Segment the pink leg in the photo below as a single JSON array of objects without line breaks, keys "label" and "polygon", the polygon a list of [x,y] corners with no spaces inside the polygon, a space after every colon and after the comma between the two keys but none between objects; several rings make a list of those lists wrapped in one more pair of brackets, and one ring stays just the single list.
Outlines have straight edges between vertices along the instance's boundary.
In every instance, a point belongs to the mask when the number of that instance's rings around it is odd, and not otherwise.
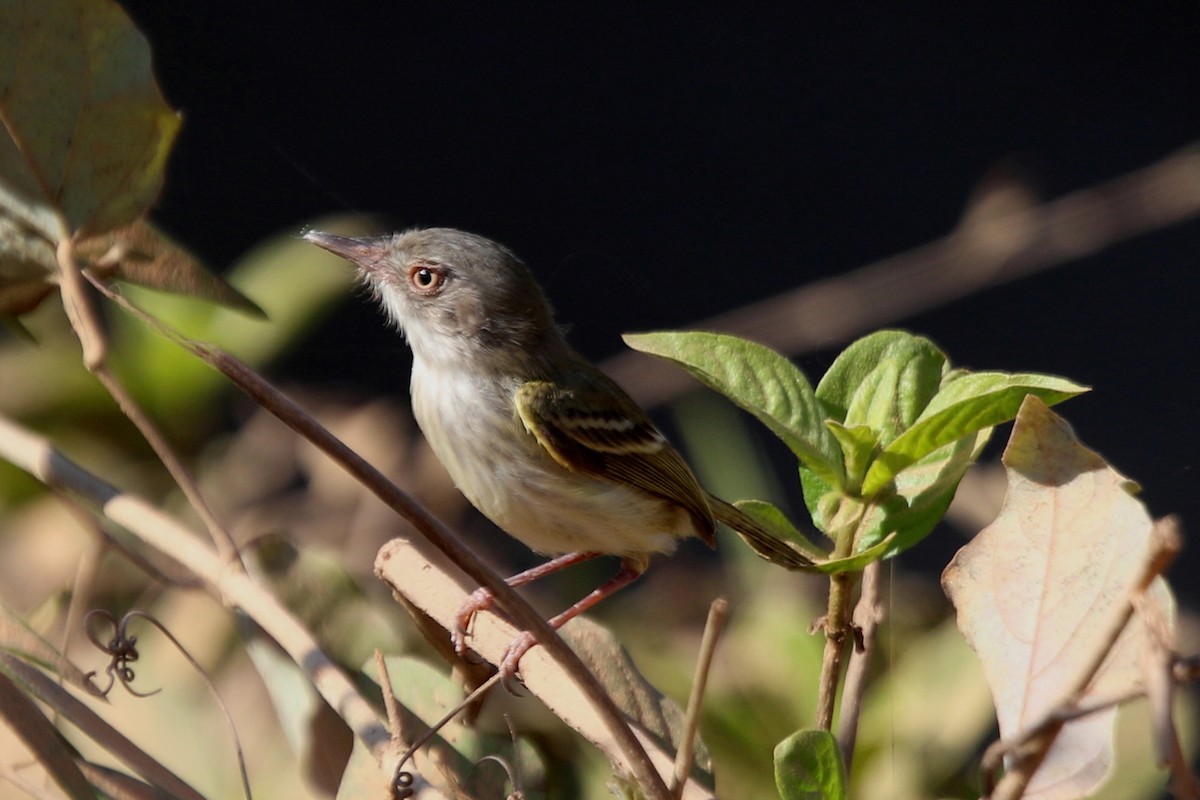
[{"label": "pink leg", "polygon": [[[607,597],[636,580],[644,572],[644,567],[634,565],[627,561],[623,561],[620,570],[609,580],[561,613],[548,620],[549,625],[556,630],[567,622],[590,608]],[[526,631],[520,634],[509,647],[502,660],[499,669],[502,681],[507,685],[510,679],[516,675],[520,660],[537,642],[530,632]]]},{"label": "pink leg", "polygon": [[[457,612],[455,629],[452,633],[452,639],[455,650],[461,657],[467,652],[466,637],[473,618],[479,611],[488,610],[494,607],[494,596],[487,588],[479,587],[466,599]],[[512,587],[518,587],[584,561],[597,557],[600,553],[590,552],[576,552],[563,555],[508,578],[505,582]]]}]

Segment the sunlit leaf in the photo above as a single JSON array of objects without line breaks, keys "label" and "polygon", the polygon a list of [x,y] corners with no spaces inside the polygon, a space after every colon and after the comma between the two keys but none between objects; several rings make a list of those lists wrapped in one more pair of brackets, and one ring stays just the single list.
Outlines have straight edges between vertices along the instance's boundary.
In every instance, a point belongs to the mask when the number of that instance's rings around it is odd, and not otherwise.
[{"label": "sunlit leaf", "polygon": [[863,495],[869,496],[883,489],[900,471],[939,448],[963,437],[1011,420],[1027,395],[1033,395],[1052,405],[1084,392],[1088,389],[1062,378],[1047,375],[983,372],[958,374],[941,388],[910,427],[885,446],[872,465],[863,484]]},{"label": "sunlit leaf", "polygon": [[953,499],[959,483],[969,468],[974,464],[979,450],[992,431],[988,429],[944,446],[924,457],[901,472],[894,480],[894,493],[886,497],[876,497],[861,528],[858,540],[858,548],[872,547],[884,537],[892,537],[885,557],[890,557],[911,548],[931,533],[942,518]]},{"label": "sunlit leaf", "polygon": [[837,741],[829,731],[819,730],[802,730],[788,737],[776,747],[774,757],[777,788],[783,800],[843,800],[846,795],[846,779]]},{"label": "sunlit leaf", "polygon": [[841,448],[824,423],[825,414],[805,376],[785,357],[761,345],[729,335],[701,332],[658,332],[624,335],[624,340],[631,348],[677,363],[707,386],[719,392],[756,417],[787,445],[806,466],[834,485],[841,485],[843,477]]},{"label": "sunlit leaf", "polygon": [[947,367],[946,356],[930,340],[899,330],[883,330],[861,338],[842,351],[818,384],[816,394],[829,417],[849,427],[864,425],[875,431],[880,441],[886,444],[912,424],[938,390]]},{"label": "sunlit leaf", "polygon": [[852,493],[857,493],[867,468],[875,454],[879,443],[879,433],[867,425],[855,425],[849,427],[836,420],[830,419],[825,423],[838,441],[842,449],[848,484],[847,489]]},{"label": "sunlit leaf", "polygon": [[[1055,707],[1100,644],[1095,637],[1127,595],[1147,556],[1152,521],[1142,504],[1129,493],[1130,482],[1078,442],[1068,425],[1032,395],[1022,404],[1004,459],[1009,481],[1008,493],[1000,516],[957,554],[943,575],[943,586],[957,608],[959,627],[980,658],[996,707],[1002,737],[1012,739]],[[1066,724],[1023,797],[1041,800],[1064,800],[1088,795],[1105,780],[1111,765],[1114,710],[1107,710]],[[1088,697],[1112,697],[1139,685],[1142,625],[1128,625],[1086,693]],[[1164,582],[1158,581],[1147,599],[1169,610],[1171,602]]]}]

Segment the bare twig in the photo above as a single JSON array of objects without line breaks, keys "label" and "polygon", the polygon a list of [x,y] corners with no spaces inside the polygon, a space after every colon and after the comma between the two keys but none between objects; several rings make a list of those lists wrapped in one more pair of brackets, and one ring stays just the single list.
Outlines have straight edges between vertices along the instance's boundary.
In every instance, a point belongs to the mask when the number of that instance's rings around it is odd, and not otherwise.
[{"label": "bare twig", "polygon": [[702,638],[680,738],[680,745],[676,757],[674,774],[671,789],[673,797],[677,800],[682,797],[685,783],[693,765],[700,713],[710,671],[718,640],[727,620],[729,605],[725,598],[717,598],[711,603]]},{"label": "bare twig", "polygon": [[368,703],[319,647],[309,632],[278,600],[236,566],[231,565],[201,543],[191,531],[147,501],[121,491],[76,465],[54,449],[46,440],[0,416],[0,455],[50,486],[67,489],[97,505],[107,517],[195,573],[222,600],[244,611],[289,654],[308,676],[314,686],[376,758],[381,760],[389,735]]},{"label": "bare twig", "polygon": [[123,413],[138,429],[202,520],[223,559],[240,564],[240,557],[233,539],[214,513],[199,489],[195,479],[150,417],[141,408],[107,366],[107,339],[100,324],[74,253],[74,240],[63,239],[57,249],[57,260],[61,275],[61,293],[68,318],[82,346],[85,367],[92,372],[117,403]]},{"label": "bare twig", "polygon": [[[1030,202],[1027,191],[1011,186],[992,192],[970,207],[959,227],[944,238],[909,251],[694,324],[692,328],[735,333],[792,355],[799,355],[954,300],[1102,250],[1120,241],[1200,215],[1200,150],[1193,146],[1114,180],[1040,204]],[[664,403],[696,386],[683,370],[646,369],[648,356],[629,351],[608,360],[602,366],[640,402],[649,406]]]},{"label": "bare twig", "polygon": [[853,624],[860,633],[850,657],[843,689],[843,699],[840,717],[838,738],[845,768],[848,775],[852,763],[863,696],[865,691],[867,673],[874,650],[878,628],[883,616],[883,606],[880,600],[882,577],[882,562],[875,560],[864,569],[859,599],[852,617]]},{"label": "bare twig", "polygon": [[1021,797],[1070,715],[1078,710],[1081,698],[1132,617],[1138,598],[1169,565],[1182,547],[1177,518],[1169,516],[1156,521],[1151,537],[1149,554],[1146,563],[1106,626],[1097,637],[1097,645],[1088,660],[1064,693],[1062,701],[1054,705],[1040,721],[1029,726],[1013,740],[996,742],[984,753],[983,767],[989,775],[997,768],[1006,754],[1014,757],[1011,766],[993,790],[985,796],[991,800],[1016,800]]}]

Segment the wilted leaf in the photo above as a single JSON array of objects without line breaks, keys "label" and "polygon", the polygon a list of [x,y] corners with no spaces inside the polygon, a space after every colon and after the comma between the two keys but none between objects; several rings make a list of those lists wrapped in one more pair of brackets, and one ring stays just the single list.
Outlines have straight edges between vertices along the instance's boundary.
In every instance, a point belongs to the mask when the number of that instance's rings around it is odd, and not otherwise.
[{"label": "wilted leaf", "polygon": [[707,386],[719,392],[756,417],[787,445],[805,465],[831,484],[840,486],[843,481],[842,454],[837,441],[823,423],[825,414],[805,376],[783,356],[761,345],[729,335],[700,332],[660,332],[624,335],[624,342],[633,349],[675,362]]},{"label": "wilted leaf", "polygon": [[189,252],[145,220],[137,220],[129,225],[88,240],[80,245],[79,252],[100,275],[113,277],[150,288],[217,302],[265,318],[263,310],[219,276],[209,270]]},{"label": "wilted leaf", "polygon": [[[1067,424],[1032,395],[1022,404],[1004,459],[1010,485],[1000,517],[958,553],[943,575],[943,586],[957,608],[959,628],[978,654],[994,698],[1002,737],[1012,739],[1054,707],[1100,645],[1095,635],[1124,601],[1147,556],[1151,521],[1144,507],[1128,491],[1130,483],[1077,441]],[[1112,762],[1113,709],[1066,724],[1023,797],[1041,800],[1059,800],[1087,795],[1105,780]],[[1140,624],[1128,626],[1087,692],[1090,697],[1110,697],[1139,684]],[[1152,599],[1170,606],[1166,585],[1158,581]]]},{"label": "wilted leaf", "polygon": [[0,316],[18,316],[31,310],[53,291],[54,285],[51,277],[56,269],[56,257],[54,247],[45,239],[8,215],[0,205]]},{"label": "wilted leaf", "polygon": [[0,109],[6,133],[0,136],[0,208],[55,243],[77,234],[95,235],[127,223],[144,213],[159,191],[164,163],[180,124],[179,118],[164,102],[152,77],[149,45],[117,4],[109,0],[11,0],[0,5]]},{"label": "wilted leaf", "polygon": [[845,796],[846,780],[837,741],[829,731],[819,730],[802,730],[788,737],[776,747],[774,755],[777,788],[783,800],[842,800]]},{"label": "wilted leaf", "polygon": [[760,500],[740,500],[733,503],[736,507],[771,532],[774,537],[784,542],[795,545],[804,552],[818,558],[822,555],[823,551],[796,528],[782,511],[771,503]]}]

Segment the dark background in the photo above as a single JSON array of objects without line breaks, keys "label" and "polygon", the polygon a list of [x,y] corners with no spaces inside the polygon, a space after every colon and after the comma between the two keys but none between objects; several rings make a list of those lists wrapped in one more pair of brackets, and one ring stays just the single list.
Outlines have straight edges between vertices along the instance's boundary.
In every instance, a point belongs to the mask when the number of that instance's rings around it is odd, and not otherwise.
[{"label": "dark background", "polygon": [[[923,4],[798,4],[787,9],[718,2],[573,4],[348,2],[295,10],[288,3],[122,1],[151,42],[163,93],[186,118],[155,219],[212,264],[224,267],[261,238],[336,210],[380,212],[397,225],[436,224],[472,229],[506,242],[535,267],[580,350],[598,359],[618,351],[621,331],[675,327],[925,243],[953,228],[974,185],[997,164],[1019,171],[1048,199],[1139,169],[1200,138],[1200,3],[946,8]],[[1063,409],[1084,440],[1142,485],[1153,514],[1177,512],[1198,531],[1196,416],[1200,224],[1193,221],[899,323],[936,340],[959,365],[1063,374],[1097,389]],[[353,301],[335,319],[337,345],[318,335],[279,369],[301,379],[401,392],[407,373],[377,366],[400,346],[378,317]],[[1175,585],[1197,602],[1190,578],[1200,561],[1194,546],[1187,565],[1175,568]],[[799,360],[815,379],[844,342]],[[945,562],[931,539],[905,559]]]}]

